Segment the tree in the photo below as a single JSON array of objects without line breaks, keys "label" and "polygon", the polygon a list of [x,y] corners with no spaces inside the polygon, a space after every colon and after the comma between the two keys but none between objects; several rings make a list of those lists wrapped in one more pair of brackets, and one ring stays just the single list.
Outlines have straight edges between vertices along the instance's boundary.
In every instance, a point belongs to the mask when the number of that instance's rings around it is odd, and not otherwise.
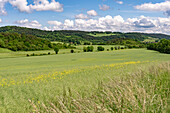
[{"label": "tree", "polygon": [[74,53],[74,50],[72,48],[70,52],[73,53]]},{"label": "tree", "polygon": [[83,47],[83,51],[86,52],[87,52],[87,47]]},{"label": "tree", "polygon": [[100,46],[98,46],[97,49],[99,51],[104,51],[104,47]]},{"label": "tree", "polygon": [[59,51],[59,48],[57,47],[55,47],[54,50],[57,55]]},{"label": "tree", "polygon": [[88,46],[87,48],[87,52],[93,52],[94,48],[93,46]]}]

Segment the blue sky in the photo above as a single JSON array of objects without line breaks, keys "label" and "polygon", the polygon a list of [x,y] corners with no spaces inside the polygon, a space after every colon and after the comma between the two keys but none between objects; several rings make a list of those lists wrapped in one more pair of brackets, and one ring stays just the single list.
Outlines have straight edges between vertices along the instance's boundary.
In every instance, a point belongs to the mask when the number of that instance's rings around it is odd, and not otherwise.
[{"label": "blue sky", "polygon": [[48,30],[59,30],[63,29],[76,30],[96,30],[103,31],[107,30],[111,31],[132,32],[153,32],[157,33],[158,32],[163,33],[170,34],[170,0],[0,0],[0,26],[13,25],[29,27]]}]

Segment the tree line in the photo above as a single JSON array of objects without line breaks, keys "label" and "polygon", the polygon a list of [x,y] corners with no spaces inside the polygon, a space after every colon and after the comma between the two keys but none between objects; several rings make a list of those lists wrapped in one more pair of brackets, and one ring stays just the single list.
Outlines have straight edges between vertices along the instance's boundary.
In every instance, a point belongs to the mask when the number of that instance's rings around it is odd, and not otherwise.
[{"label": "tree line", "polygon": [[147,49],[152,50],[158,51],[162,53],[165,53],[170,54],[170,38],[169,40],[163,39],[161,39],[160,42],[156,43],[152,43],[148,44]]},{"label": "tree line", "polygon": [[47,50],[52,49],[56,47],[61,48],[59,49],[66,48],[75,48],[70,45],[63,43],[64,44],[60,43],[52,43],[48,40],[36,37],[37,36],[22,34],[15,33],[3,32],[5,33],[0,33],[0,47],[3,48],[7,48],[13,51],[30,51],[43,50]]}]

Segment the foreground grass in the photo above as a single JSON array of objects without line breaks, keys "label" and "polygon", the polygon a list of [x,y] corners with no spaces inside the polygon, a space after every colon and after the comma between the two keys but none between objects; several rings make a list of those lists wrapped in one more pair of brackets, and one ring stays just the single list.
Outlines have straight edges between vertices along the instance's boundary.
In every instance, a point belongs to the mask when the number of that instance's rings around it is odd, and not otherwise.
[{"label": "foreground grass", "polygon": [[132,50],[108,51],[102,52],[86,53],[62,54],[45,56],[25,57],[8,58],[0,59],[0,113],[13,112],[32,112],[32,106],[28,100],[30,100],[35,104],[42,103],[49,107],[49,102],[56,103],[52,100],[56,100],[56,96],[62,96],[64,87],[70,87],[73,98],[78,99],[74,92],[80,93],[82,97],[88,97],[88,98],[96,92],[96,88],[100,80],[105,84],[112,78],[116,78],[125,75],[125,73],[129,73],[136,72],[140,67],[147,72],[149,66],[153,63],[158,64],[163,61],[170,61],[170,58],[168,54],[161,54],[155,51],[150,51],[143,49],[130,49]]},{"label": "foreground grass", "polygon": [[168,112],[168,107],[169,87],[170,89],[169,84],[168,78],[170,74],[170,62],[169,62],[156,66],[152,66],[148,71],[144,70],[138,70],[138,72],[129,74],[125,75],[127,76],[119,77],[115,77],[109,80],[109,82],[99,82],[98,87],[94,87],[97,89],[91,94],[85,95],[81,92],[76,94],[76,97],[74,93],[70,90],[72,89],[65,90],[64,88],[63,92],[63,96],[57,96],[54,101],[49,101],[49,104],[46,105],[42,102],[38,101],[38,103],[33,102],[35,101],[29,100],[29,101],[32,106],[34,112],[52,112],[56,113],[69,112],[120,112],[127,112],[132,113],[130,112],[147,113],[151,112],[156,113],[163,113]]}]

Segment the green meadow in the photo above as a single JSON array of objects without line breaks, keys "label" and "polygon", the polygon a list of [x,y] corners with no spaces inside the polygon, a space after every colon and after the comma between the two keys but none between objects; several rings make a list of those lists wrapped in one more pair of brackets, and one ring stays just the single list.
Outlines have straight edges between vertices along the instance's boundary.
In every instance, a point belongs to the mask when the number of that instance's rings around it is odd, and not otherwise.
[{"label": "green meadow", "polygon": [[[105,51],[101,52],[96,51],[97,46],[94,46],[95,49],[94,52],[88,52],[84,53],[82,49],[85,46],[79,46],[75,49],[75,53],[70,53],[70,49],[64,49],[59,51],[59,54],[54,54],[53,50],[38,51],[20,52],[13,52],[9,50],[0,48],[0,112],[10,112],[8,113],[17,112],[86,112],[96,112],[90,108],[82,108],[84,102],[77,100],[82,100],[88,98],[95,94],[102,94],[101,92],[99,93],[98,87],[102,85],[99,83],[106,84],[102,86],[108,86],[106,89],[111,86],[106,85],[108,83],[113,83],[112,80],[118,80],[125,77],[130,82],[133,77],[129,79],[128,75],[139,72],[140,73],[143,71],[147,73],[151,73],[151,70],[155,71],[156,68],[150,68],[152,65],[156,66],[166,62],[166,69],[169,65],[170,58],[169,54],[162,54],[158,52],[144,49],[131,49],[107,51],[106,50],[114,46],[105,46]],[[158,109],[154,107],[148,108],[152,105],[146,103],[146,109],[142,107],[141,103],[135,103],[138,108],[130,108],[126,109],[122,109],[122,107],[116,107],[116,101],[115,104],[115,109],[111,109],[107,106],[103,105],[104,109],[100,106],[100,98],[96,98],[99,100],[93,100],[94,104],[90,106],[96,105],[100,107],[95,109],[99,112],[120,112],[120,109],[126,112],[132,112],[134,109],[137,112],[145,112],[141,110],[151,111],[155,108],[157,113],[160,109],[160,112],[165,112],[167,107],[166,98],[167,96],[162,95],[162,93],[158,93],[154,94],[163,97],[158,99],[155,95],[156,100],[154,100],[154,95],[149,92],[146,95],[148,100],[152,95],[153,99],[153,104],[161,104],[155,102],[164,100],[162,106]],[[166,87],[167,83],[167,76],[169,76],[169,67],[165,72],[165,73],[156,70],[158,72],[164,75],[160,80],[164,80],[166,84],[161,83]],[[36,56],[32,56],[26,57],[26,54],[30,54],[34,53],[38,54],[43,53],[48,53],[49,51],[52,55]],[[153,79],[150,79],[150,82],[157,83],[157,81]],[[76,104],[72,105],[72,101],[77,99]],[[146,82],[141,81],[140,85]],[[163,86],[159,85],[163,91]],[[128,105],[128,101],[123,101]],[[146,81],[148,76],[144,77]],[[124,84],[123,81],[123,85],[127,85],[131,83]],[[136,77],[137,80],[142,78]],[[79,107],[81,110],[76,111]],[[143,85],[143,90],[145,90],[145,87]],[[133,85],[138,85],[137,82]],[[105,97],[100,95],[100,97],[105,98]],[[165,92],[167,93],[169,87]],[[133,105],[133,103],[129,104],[129,105]],[[122,104],[121,98],[120,103]],[[139,92],[136,94],[140,94]],[[49,106],[52,105],[53,107]]]}]

